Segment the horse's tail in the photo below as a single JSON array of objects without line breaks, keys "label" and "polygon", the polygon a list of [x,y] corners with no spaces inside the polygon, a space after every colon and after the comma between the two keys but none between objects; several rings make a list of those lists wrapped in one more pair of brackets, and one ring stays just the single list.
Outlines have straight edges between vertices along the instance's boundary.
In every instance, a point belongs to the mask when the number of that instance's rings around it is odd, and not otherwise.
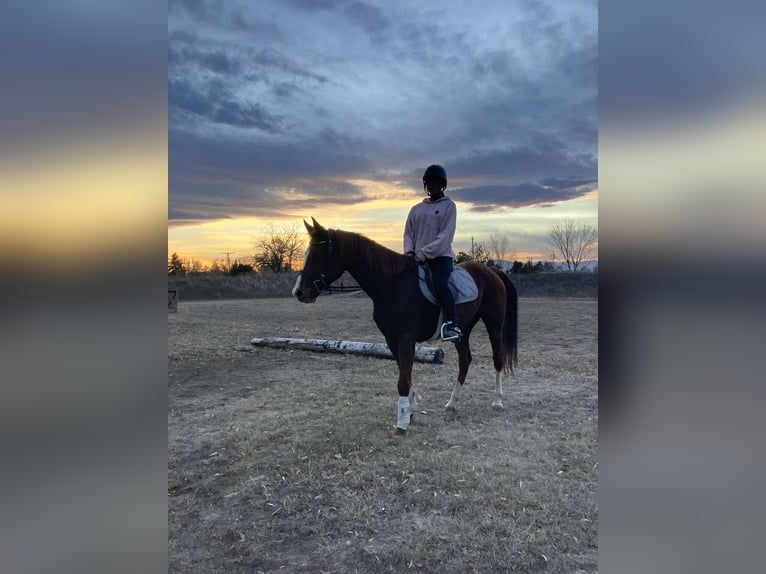
[{"label": "horse's tail", "polygon": [[505,315],[503,325],[503,369],[506,374],[509,372],[513,373],[513,367],[517,365],[518,357],[517,351],[518,337],[518,324],[517,320],[518,314],[518,298],[516,289],[507,274],[494,267],[492,269],[496,272],[504,284],[506,293],[506,304]]}]

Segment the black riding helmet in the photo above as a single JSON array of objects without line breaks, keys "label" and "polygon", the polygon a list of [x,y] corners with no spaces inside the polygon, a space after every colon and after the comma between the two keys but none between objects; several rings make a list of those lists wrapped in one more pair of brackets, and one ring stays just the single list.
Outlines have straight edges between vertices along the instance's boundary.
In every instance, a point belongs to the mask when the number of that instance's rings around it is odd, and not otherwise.
[{"label": "black riding helmet", "polygon": [[430,180],[436,180],[441,182],[443,188],[447,188],[447,175],[445,170],[441,165],[432,164],[426,168],[425,172],[423,176],[423,183],[425,187],[426,182]]}]

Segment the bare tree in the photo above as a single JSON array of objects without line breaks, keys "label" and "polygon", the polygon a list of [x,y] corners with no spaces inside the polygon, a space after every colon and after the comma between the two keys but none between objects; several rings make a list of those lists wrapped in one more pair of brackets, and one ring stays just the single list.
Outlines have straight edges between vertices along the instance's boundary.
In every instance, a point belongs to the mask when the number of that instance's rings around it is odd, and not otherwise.
[{"label": "bare tree", "polygon": [[224,265],[216,258],[214,258],[210,266],[209,271],[212,273],[223,273],[225,272]]},{"label": "bare tree", "polygon": [[304,243],[296,225],[278,228],[271,224],[266,235],[256,240],[255,247],[254,263],[256,268],[261,271],[267,270],[275,272],[284,272],[292,270],[295,263],[300,260],[304,250]]},{"label": "bare tree", "polygon": [[489,253],[481,242],[475,244],[473,236],[471,238],[471,248],[469,253],[467,253],[462,251],[458,252],[455,258],[455,263],[459,263],[467,261],[476,261],[482,263],[487,263],[491,258]]},{"label": "bare tree", "polygon": [[576,222],[570,218],[552,226],[548,235],[548,239],[555,252],[561,253],[569,271],[576,271],[583,261],[592,254],[597,243],[598,233],[595,227],[587,224]]},{"label": "bare tree", "polygon": [[558,256],[558,251],[556,247],[551,247],[549,251],[544,254],[547,258],[550,264],[550,270],[555,272],[558,268],[557,269],[556,263]]},{"label": "bare tree", "polygon": [[504,231],[498,231],[490,234],[487,242],[490,254],[494,259],[496,265],[500,266],[502,261],[506,261],[513,258],[513,253],[510,249],[510,236],[508,232]]},{"label": "bare tree", "polygon": [[192,258],[187,268],[189,273],[193,275],[198,275],[206,271],[206,267],[200,260]]}]

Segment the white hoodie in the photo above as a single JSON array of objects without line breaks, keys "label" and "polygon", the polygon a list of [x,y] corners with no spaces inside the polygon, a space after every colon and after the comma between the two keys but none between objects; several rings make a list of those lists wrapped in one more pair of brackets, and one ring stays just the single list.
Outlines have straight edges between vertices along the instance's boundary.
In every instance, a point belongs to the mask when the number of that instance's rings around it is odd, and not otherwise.
[{"label": "white hoodie", "polygon": [[433,202],[429,197],[411,208],[405,225],[404,236],[404,252],[414,252],[427,259],[432,259],[442,256],[448,256],[454,258],[455,254],[451,246],[456,229],[456,205],[448,196],[443,196]]}]

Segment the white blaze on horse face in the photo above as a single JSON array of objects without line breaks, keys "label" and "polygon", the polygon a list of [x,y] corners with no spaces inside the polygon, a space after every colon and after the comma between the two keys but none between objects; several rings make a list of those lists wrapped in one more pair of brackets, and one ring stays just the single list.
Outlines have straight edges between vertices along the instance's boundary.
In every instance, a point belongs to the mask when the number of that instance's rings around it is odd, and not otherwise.
[{"label": "white blaze on horse face", "polygon": [[[299,289],[302,278],[302,274],[299,274],[296,280],[296,282],[292,291],[292,296],[296,296]],[[309,249],[307,248],[304,255],[304,260],[302,268],[303,271],[305,269],[308,258],[309,253]]]}]

